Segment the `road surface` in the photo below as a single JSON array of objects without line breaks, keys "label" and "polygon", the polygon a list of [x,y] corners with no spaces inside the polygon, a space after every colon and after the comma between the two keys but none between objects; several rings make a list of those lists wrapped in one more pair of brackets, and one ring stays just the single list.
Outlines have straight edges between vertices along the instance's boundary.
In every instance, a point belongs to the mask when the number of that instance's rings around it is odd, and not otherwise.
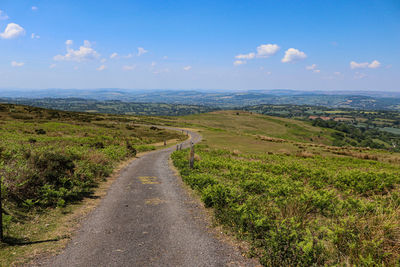
[{"label": "road surface", "polygon": [[[96,209],[83,221],[82,226],[74,235],[64,251],[60,254],[35,265],[46,266],[193,266],[255,266],[254,261],[244,258],[237,249],[218,239],[207,226],[204,216],[198,203],[191,198],[181,184],[179,179],[169,165],[169,158],[175,147],[154,151],[138,158],[122,171],[119,178],[115,181],[104,198]],[[185,147],[192,141],[197,143],[201,138],[199,134],[191,132],[192,139],[184,142]]]}]

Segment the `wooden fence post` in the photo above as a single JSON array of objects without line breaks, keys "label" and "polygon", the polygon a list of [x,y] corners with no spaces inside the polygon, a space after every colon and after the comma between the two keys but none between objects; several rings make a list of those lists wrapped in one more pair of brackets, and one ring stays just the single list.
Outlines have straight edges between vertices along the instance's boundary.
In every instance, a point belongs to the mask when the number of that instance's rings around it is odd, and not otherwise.
[{"label": "wooden fence post", "polygon": [[191,142],[190,155],[189,165],[191,169],[193,169],[194,163],[194,156],[195,152],[194,151],[194,147],[193,142]]},{"label": "wooden fence post", "polygon": [[164,140],[164,146],[166,146],[166,140]]}]

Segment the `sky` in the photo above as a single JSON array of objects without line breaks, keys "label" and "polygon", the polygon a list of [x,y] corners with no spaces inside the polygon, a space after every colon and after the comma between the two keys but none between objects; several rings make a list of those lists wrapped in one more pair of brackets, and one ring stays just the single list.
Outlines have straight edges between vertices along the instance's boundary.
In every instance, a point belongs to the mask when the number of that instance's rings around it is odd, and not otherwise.
[{"label": "sky", "polygon": [[144,1],[100,0],[0,0],[0,89],[89,88],[164,89],[202,89],[235,90],[264,89],[334,90],[400,91],[400,0],[307,0],[274,0],[255,1],[251,0],[210,0],[186,1],[148,0]]}]

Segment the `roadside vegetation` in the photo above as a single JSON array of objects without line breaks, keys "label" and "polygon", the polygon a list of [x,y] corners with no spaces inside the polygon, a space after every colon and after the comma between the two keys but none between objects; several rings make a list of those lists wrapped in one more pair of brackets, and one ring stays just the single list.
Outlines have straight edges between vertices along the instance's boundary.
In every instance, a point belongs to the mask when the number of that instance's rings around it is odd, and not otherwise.
[{"label": "roadside vegetation", "polygon": [[[33,234],[25,230],[30,229],[32,220],[36,220],[38,216],[45,216],[57,209],[65,209],[69,204],[77,203],[83,199],[91,196],[95,188],[110,175],[119,162],[133,157],[138,153],[155,149],[167,140],[171,142],[183,140],[187,137],[175,131],[166,130],[151,126],[141,125],[142,118],[107,115],[57,111],[18,105],[6,104],[0,104],[0,170],[3,206],[4,242],[0,249],[6,249],[10,246],[36,241],[31,239]],[[45,227],[40,231],[46,231]]]},{"label": "roadside vegetation", "polygon": [[[196,146],[196,161],[193,169],[189,169],[188,150],[176,151],[172,156],[173,162],[180,172],[184,181],[199,194],[206,207],[212,208],[217,222],[236,234],[240,238],[248,240],[252,246],[250,254],[261,257],[261,263],[266,266],[342,266],[346,265],[363,266],[396,266],[400,260],[400,191],[400,154],[378,149],[333,146],[332,134],[336,130],[313,127],[310,123],[243,112],[225,111],[214,113],[214,117],[208,114],[185,117],[185,123],[194,124],[201,130],[204,140],[201,144]],[[224,143],[219,141],[225,136]]]}]

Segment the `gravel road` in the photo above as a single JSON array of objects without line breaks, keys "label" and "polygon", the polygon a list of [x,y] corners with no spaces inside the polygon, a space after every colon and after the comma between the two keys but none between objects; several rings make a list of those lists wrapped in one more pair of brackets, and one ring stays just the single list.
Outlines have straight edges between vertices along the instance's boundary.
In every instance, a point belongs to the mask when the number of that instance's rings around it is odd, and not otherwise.
[{"label": "gravel road", "polygon": [[[84,220],[80,229],[76,232],[64,251],[60,254],[35,265],[44,266],[256,266],[255,261],[244,258],[237,249],[218,239],[208,227],[198,202],[193,200],[182,186],[180,179],[169,166],[169,157],[176,147],[172,147],[146,154],[135,160],[121,172],[120,176],[113,184],[104,198],[96,209]],[[190,132],[192,139],[183,143],[185,147],[192,141],[197,143],[202,138],[198,133]]]}]

